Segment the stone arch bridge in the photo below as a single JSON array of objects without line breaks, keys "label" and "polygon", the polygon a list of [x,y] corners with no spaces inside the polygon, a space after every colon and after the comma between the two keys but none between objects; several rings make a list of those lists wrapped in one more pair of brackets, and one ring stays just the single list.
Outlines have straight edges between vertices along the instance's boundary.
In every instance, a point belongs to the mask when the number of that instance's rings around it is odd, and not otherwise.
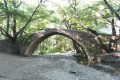
[{"label": "stone arch bridge", "polygon": [[[81,49],[84,53],[86,58],[89,60],[90,60],[90,56],[88,51],[87,50],[86,46],[84,45],[85,41],[81,39],[81,36],[84,36],[85,37],[85,32],[76,31],[74,30],[62,29],[58,29],[52,28],[54,29],[46,29],[42,31],[35,33],[34,34],[33,39],[34,39],[31,43],[26,50],[25,55],[29,56],[33,56],[32,55],[39,44],[46,39],[51,36],[56,35],[61,35],[66,37],[70,39],[76,43]],[[89,36],[86,37],[87,39],[88,37]]]}]

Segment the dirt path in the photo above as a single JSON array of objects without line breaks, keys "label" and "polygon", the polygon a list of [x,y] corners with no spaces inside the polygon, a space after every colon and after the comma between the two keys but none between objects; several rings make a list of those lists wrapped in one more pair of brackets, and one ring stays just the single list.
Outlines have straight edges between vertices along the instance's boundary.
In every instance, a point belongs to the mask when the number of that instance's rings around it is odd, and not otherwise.
[{"label": "dirt path", "polygon": [[56,56],[52,57],[48,56],[34,57],[28,57],[30,58],[25,57],[21,57],[10,55],[4,53],[0,53],[0,80],[120,80],[120,79],[115,78],[111,76],[110,75],[110,74],[98,71],[92,68],[88,67],[84,65],[77,64],[74,58],[73,57],[63,56]]}]

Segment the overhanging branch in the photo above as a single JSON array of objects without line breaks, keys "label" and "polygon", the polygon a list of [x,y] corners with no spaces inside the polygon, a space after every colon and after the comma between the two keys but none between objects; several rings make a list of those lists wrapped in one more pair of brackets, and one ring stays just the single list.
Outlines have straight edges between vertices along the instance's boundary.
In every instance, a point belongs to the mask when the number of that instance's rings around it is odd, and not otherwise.
[{"label": "overhanging branch", "polygon": [[24,30],[28,25],[31,21],[37,10],[40,6],[40,3],[35,9],[31,16],[30,17],[27,21],[25,25],[14,35],[17,36],[20,34],[24,32]]},{"label": "overhanging branch", "polygon": [[116,17],[120,20],[120,16],[119,15],[108,2],[107,0],[104,0],[105,3],[110,10],[113,15],[114,13]]}]

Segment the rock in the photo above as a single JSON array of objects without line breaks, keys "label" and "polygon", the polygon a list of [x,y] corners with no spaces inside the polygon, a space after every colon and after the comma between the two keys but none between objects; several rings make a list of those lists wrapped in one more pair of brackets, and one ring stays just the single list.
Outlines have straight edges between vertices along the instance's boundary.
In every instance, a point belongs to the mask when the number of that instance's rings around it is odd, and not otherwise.
[{"label": "rock", "polygon": [[113,53],[110,53],[97,55],[97,57],[95,58],[99,59],[100,63],[101,61],[104,62],[117,62],[115,63],[120,62],[120,53],[116,52]]}]

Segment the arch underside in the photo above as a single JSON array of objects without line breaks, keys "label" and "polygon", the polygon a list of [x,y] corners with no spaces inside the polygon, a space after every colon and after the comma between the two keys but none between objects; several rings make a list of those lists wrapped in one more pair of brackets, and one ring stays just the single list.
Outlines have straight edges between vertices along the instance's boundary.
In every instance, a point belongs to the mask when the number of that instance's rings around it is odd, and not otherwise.
[{"label": "arch underside", "polygon": [[66,37],[70,39],[76,43],[82,50],[84,52],[85,56],[89,61],[89,58],[90,60],[89,55],[86,48],[82,43],[83,42],[79,42],[75,37],[76,35],[79,36],[76,34],[74,34],[68,31],[69,30],[64,30],[50,29],[46,29],[48,30],[44,30],[44,32],[41,32],[40,34],[40,32],[36,34],[40,36],[36,36],[38,37],[33,41],[32,42],[28,47],[25,53],[25,55],[29,56],[33,56],[32,55],[39,44],[46,39],[54,35],[61,35]]}]

